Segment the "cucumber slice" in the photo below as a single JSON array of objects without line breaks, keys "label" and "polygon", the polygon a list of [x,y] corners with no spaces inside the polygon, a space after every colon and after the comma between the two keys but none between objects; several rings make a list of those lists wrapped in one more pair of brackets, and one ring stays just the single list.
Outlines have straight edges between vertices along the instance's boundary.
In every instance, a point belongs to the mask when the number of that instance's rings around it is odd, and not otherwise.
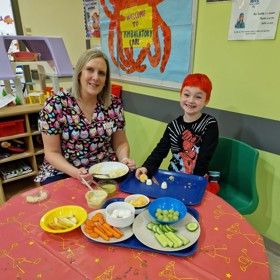
[{"label": "cucumber slice", "polygon": [[147,224],[147,229],[152,230],[154,225],[154,224],[155,223],[151,222]]},{"label": "cucumber slice", "polygon": [[160,224],[159,226],[164,233],[170,231],[164,226],[166,225]]},{"label": "cucumber slice", "polygon": [[165,233],[164,232],[159,225],[158,227],[157,225],[156,232],[156,233],[161,234]]},{"label": "cucumber slice", "polygon": [[186,227],[188,231],[192,232],[196,231],[199,227],[199,226],[197,222],[189,222],[186,226]]},{"label": "cucumber slice", "polygon": [[165,227],[168,228],[168,231],[175,232],[177,231],[173,226],[166,224],[165,223]]},{"label": "cucumber slice", "polygon": [[183,245],[183,241],[172,232],[168,232],[164,234],[174,243],[176,247],[181,247]]},{"label": "cucumber slice", "polygon": [[169,239],[164,235],[166,234],[161,234],[155,233],[155,237],[160,244],[161,246],[165,247],[169,246],[167,247],[173,247],[174,243]]},{"label": "cucumber slice", "polygon": [[162,235],[155,233],[155,237],[158,242],[159,242],[162,247],[167,247],[168,246],[168,242],[166,240],[162,239]]},{"label": "cucumber slice", "polygon": [[190,241],[190,240],[181,234],[179,233],[175,233],[175,235],[179,238],[180,238],[183,243],[184,246],[188,244]]}]

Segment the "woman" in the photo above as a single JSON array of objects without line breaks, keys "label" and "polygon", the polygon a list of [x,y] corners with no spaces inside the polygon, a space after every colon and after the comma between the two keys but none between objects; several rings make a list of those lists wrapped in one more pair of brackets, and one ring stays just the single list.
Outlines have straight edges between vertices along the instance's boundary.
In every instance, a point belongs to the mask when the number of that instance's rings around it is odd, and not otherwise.
[{"label": "woman", "polygon": [[43,165],[35,181],[45,184],[71,176],[82,182],[83,177],[88,183],[92,183],[92,175],[88,173],[88,168],[99,162],[106,161],[119,161],[127,165],[131,170],[135,169],[135,162],[129,158],[130,149],[125,130],[125,122],[121,100],[115,97],[111,96],[111,88],[109,63],[106,56],[101,51],[92,49],[84,52],[80,57],[75,68],[73,77],[72,88],[69,93],[59,92],[47,99],[43,109],[40,114],[39,125],[43,140],[45,157]]}]

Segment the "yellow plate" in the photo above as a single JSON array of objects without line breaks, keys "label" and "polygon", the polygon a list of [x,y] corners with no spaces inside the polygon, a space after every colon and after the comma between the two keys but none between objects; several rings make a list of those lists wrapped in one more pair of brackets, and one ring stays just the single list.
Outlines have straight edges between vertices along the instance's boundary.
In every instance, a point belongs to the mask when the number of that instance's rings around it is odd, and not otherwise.
[{"label": "yellow plate", "polygon": [[[55,233],[62,233],[69,232],[81,226],[85,221],[87,217],[87,213],[85,209],[79,206],[71,205],[65,205],[67,206],[62,206],[51,210],[48,212],[42,217],[40,221],[40,225],[42,229],[48,232]],[[64,216],[70,215],[71,211],[78,221],[78,223],[74,226],[69,228],[63,229],[56,229],[56,230],[49,227],[49,223],[53,222],[55,217]]]}]

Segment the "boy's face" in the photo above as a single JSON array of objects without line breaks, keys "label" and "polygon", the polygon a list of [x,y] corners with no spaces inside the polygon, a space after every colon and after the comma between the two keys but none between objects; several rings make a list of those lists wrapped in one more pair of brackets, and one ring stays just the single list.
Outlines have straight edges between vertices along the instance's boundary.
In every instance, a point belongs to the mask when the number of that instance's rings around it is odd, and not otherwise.
[{"label": "boy's face", "polygon": [[185,86],[182,91],[182,93],[180,96],[180,105],[186,114],[193,117],[198,116],[200,116],[201,110],[209,103],[207,102],[206,101],[206,93],[199,88],[200,87],[195,87]]}]

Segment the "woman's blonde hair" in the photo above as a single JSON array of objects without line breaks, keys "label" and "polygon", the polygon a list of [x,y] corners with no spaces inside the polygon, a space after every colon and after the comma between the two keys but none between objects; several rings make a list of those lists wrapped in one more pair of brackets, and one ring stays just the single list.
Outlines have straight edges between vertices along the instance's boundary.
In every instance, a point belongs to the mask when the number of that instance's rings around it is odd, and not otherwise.
[{"label": "woman's blonde hair", "polygon": [[72,83],[72,87],[70,90],[70,94],[77,99],[81,99],[80,84],[80,75],[86,63],[87,63],[91,60],[97,58],[103,58],[107,66],[106,77],[105,85],[101,92],[102,93],[99,93],[97,97],[106,108],[110,105],[111,99],[111,84],[110,69],[109,62],[106,55],[101,51],[99,50],[89,49],[82,53],[78,60],[75,68],[74,71]]}]

